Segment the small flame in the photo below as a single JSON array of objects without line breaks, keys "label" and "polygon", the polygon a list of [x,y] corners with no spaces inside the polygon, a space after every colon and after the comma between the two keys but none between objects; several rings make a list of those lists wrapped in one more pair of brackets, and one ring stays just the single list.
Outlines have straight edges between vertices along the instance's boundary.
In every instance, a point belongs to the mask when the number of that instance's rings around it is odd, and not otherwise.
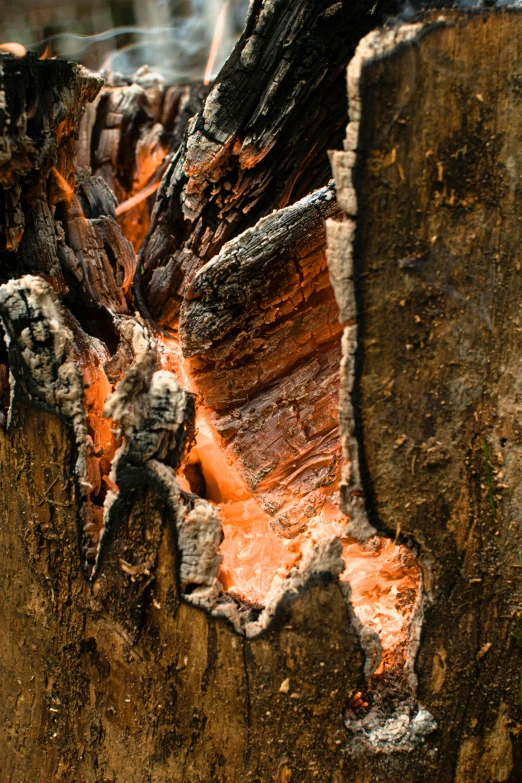
[{"label": "small flame", "polygon": [[230,0],[225,0],[222,8],[217,18],[204,75],[203,84],[207,85],[211,82],[215,62],[223,36],[230,3]]},{"label": "small flame", "polygon": [[39,56],[38,60],[43,60],[48,59],[52,57],[52,47],[50,42],[48,42],[45,47],[43,53]]},{"label": "small flame", "polygon": [[55,186],[58,192],[58,200],[71,200],[75,193],[74,189],[61,174],[56,167],[52,167],[51,171],[53,175],[55,183]]}]

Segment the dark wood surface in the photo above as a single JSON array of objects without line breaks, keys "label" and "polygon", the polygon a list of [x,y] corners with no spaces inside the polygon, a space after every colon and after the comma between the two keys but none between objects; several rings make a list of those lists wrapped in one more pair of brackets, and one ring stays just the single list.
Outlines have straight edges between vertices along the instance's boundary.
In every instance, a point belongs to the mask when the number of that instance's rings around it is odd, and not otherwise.
[{"label": "dark wood surface", "polygon": [[140,308],[163,327],[176,327],[181,301],[198,268],[217,254],[225,242],[250,227],[273,210],[295,202],[328,182],[332,175],[326,151],[340,145],[347,117],[345,70],[359,39],[383,19],[386,8],[382,3],[317,0],[298,2],[252,2],[244,34],[214,83],[203,110],[197,114],[162,183],[149,234],[141,256],[142,268],[135,284],[141,292]]}]

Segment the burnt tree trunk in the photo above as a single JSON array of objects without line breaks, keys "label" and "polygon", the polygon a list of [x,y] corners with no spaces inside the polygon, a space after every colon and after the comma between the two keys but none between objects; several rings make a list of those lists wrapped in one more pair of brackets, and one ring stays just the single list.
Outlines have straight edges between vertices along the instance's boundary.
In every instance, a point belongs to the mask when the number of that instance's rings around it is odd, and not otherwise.
[{"label": "burnt tree trunk", "polygon": [[[246,31],[180,143],[172,127],[187,120],[149,85],[102,86],[100,80],[70,63],[0,58],[1,209],[0,318],[6,348],[0,349],[0,574],[0,776],[7,781],[236,783],[269,781],[517,783],[522,765],[517,614],[522,603],[518,406],[519,260],[520,14],[451,14],[372,33],[361,42],[349,70],[350,121],[343,152],[333,152],[337,202],[325,152],[339,145],[346,126],[345,71],[359,38],[380,21],[369,9],[317,0],[296,4],[276,1],[252,3]],[[203,412],[250,495],[272,519],[272,533],[288,542],[306,540],[309,521],[341,504],[347,522],[341,538],[325,534],[314,540],[265,602],[248,602],[225,590],[219,551],[224,510],[192,482],[184,490],[198,411]],[[341,554],[357,540],[377,554],[389,537],[401,545],[394,568],[412,575],[415,555],[422,571],[422,589],[412,577],[396,602],[407,609],[406,634],[394,662],[353,612]],[[117,222],[115,197],[126,199],[155,176],[138,165],[148,143],[160,166],[172,152],[137,267],[125,221]],[[146,203],[133,219],[141,233],[148,220]],[[131,151],[126,159],[123,128],[129,132]],[[341,385],[340,429],[335,408]]]}]

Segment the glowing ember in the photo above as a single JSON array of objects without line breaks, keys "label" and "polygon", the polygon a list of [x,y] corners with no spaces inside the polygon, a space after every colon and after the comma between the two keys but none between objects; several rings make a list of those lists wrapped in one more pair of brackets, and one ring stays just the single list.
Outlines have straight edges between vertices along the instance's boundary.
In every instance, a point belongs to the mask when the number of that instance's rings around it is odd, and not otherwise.
[{"label": "glowing ember", "polygon": [[[224,539],[221,548],[223,559],[221,580],[226,590],[240,598],[259,606],[265,605],[292,567],[321,539],[338,535],[343,545],[343,557],[347,566],[340,578],[351,585],[351,602],[360,621],[379,635],[384,656],[377,672],[386,667],[404,663],[405,646],[420,584],[420,573],[413,557],[404,546],[394,544],[391,540],[376,536],[361,544],[345,536],[346,519],[332,502],[326,502],[318,513],[307,521],[299,533],[290,539],[277,531],[272,517],[263,510],[236,470],[229,454],[224,449],[201,408],[197,420],[197,441],[188,458],[180,482],[184,488],[202,496],[219,507],[223,525]],[[164,366],[173,371],[184,386],[194,390],[189,371],[184,361],[178,342],[173,338],[162,337]]]},{"label": "glowing ember", "polygon": [[151,182],[150,182],[136,194],[122,202],[116,207],[116,215],[118,216],[132,209],[157,191],[161,181],[161,176],[154,176]]},{"label": "glowing ember", "polygon": [[10,54],[16,57],[20,58],[24,57],[26,53],[26,49],[23,45],[16,42],[6,42],[4,43],[0,43],[0,54]]},{"label": "glowing ember", "polygon": [[51,43],[47,43],[43,52],[39,57],[38,59],[41,60],[48,59],[52,57],[52,48]]},{"label": "glowing ember", "polygon": [[221,580],[225,588],[239,597],[256,604],[265,604],[268,595],[276,589],[300,556],[297,543],[279,537],[271,527],[272,519],[260,506],[227,462],[222,449],[218,446],[208,423],[200,415],[197,422],[198,431],[197,444],[190,453],[185,475],[196,465],[201,475],[206,499],[219,505],[223,524],[224,540],[220,550],[224,558],[221,575]]},{"label": "glowing ember", "polygon": [[348,581],[352,590],[351,600],[356,614],[363,624],[373,630],[379,635],[383,652],[383,660],[377,672],[381,671],[386,664],[400,663],[397,659],[397,648],[407,639],[412,615],[420,585],[420,574],[419,569],[413,557],[406,547],[394,544],[391,540],[376,535],[363,544],[353,543],[346,544],[342,549],[346,567],[340,578],[344,581]]}]

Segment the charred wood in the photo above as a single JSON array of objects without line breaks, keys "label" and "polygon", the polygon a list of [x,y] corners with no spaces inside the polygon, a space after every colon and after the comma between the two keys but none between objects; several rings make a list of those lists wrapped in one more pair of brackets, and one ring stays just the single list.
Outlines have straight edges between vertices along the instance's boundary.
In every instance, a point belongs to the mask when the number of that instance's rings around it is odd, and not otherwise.
[{"label": "charred wood", "polygon": [[163,180],[136,282],[143,314],[148,313],[161,326],[176,326],[180,305],[198,269],[218,253],[225,242],[247,229],[272,211],[295,202],[329,181],[331,175],[326,151],[339,145],[346,122],[345,69],[360,37],[378,23],[379,13],[372,4],[307,0],[298,4],[280,1],[252,3],[244,34],[213,85],[202,111],[196,115]]},{"label": "charred wood", "polygon": [[142,67],[130,82],[109,78],[95,102],[88,107],[80,125],[79,164],[90,168],[93,174],[102,178],[116,196],[118,203],[118,222],[125,236],[133,242],[134,250],[138,250],[150,227],[150,217],[161,178],[166,168],[167,162],[180,145],[190,119],[199,111],[210,88],[199,84],[166,86],[162,76]]}]

